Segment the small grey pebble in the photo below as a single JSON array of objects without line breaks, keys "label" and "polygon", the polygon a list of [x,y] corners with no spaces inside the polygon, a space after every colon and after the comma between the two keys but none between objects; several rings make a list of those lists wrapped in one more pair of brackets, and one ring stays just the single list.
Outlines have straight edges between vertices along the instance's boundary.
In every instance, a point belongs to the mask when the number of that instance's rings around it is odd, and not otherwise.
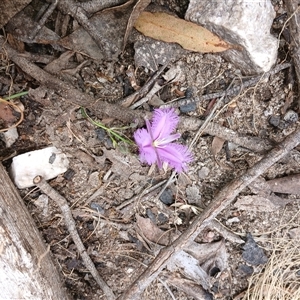
[{"label": "small grey pebble", "polygon": [[162,194],[159,198],[161,202],[162,202],[167,205],[171,205],[174,201],[173,199],[173,195],[172,190],[167,188]]},{"label": "small grey pebble", "polygon": [[155,224],[157,223],[155,214],[153,213],[151,209],[147,208],[146,210],[146,214],[151,221]]},{"label": "small grey pebble", "polygon": [[238,269],[243,275],[248,276],[253,274],[254,270],[255,269],[251,266],[249,266],[247,265],[243,264],[239,266]]},{"label": "small grey pebble", "polygon": [[181,113],[186,113],[190,112],[195,111],[197,107],[196,104],[197,103],[188,103],[190,104],[183,105],[179,107]]},{"label": "small grey pebble", "polygon": [[294,111],[292,110],[288,110],[284,116],[283,119],[290,124],[297,122],[299,118],[298,114]]},{"label": "small grey pebble", "polygon": [[210,169],[206,167],[202,167],[198,172],[198,175],[199,179],[205,179],[208,175],[210,171]]},{"label": "small grey pebble", "polygon": [[258,265],[265,264],[268,260],[267,256],[265,254],[263,249],[259,247],[255,241],[250,233],[247,233],[246,238],[246,243],[241,247],[243,248],[242,257],[248,264],[256,266]]},{"label": "small grey pebble", "polygon": [[105,212],[105,210],[98,204],[94,202],[91,202],[90,207],[92,209],[100,213],[100,214],[104,214]]},{"label": "small grey pebble", "polygon": [[280,116],[272,115],[269,119],[269,123],[274,126],[277,127],[279,126],[280,122]]},{"label": "small grey pebble", "polygon": [[168,218],[165,214],[161,213],[159,213],[157,217],[157,219],[160,224],[164,224],[167,223],[169,219]]},{"label": "small grey pebble", "polygon": [[75,173],[76,172],[72,169],[70,168],[64,173],[63,177],[67,180],[70,180],[74,177]]}]

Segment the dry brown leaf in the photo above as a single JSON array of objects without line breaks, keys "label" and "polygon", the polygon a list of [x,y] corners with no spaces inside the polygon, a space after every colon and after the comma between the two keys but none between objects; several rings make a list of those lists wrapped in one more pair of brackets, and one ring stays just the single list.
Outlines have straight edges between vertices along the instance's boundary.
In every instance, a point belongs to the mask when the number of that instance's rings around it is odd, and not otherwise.
[{"label": "dry brown leaf", "polygon": [[17,118],[14,114],[14,110],[13,109],[9,104],[8,102],[1,102],[0,100],[0,119],[6,126],[10,126],[11,125],[15,122],[16,122]]},{"label": "dry brown leaf", "polygon": [[225,140],[220,138],[216,136],[215,136],[212,142],[212,153],[215,158],[216,156],[221,150],[225,142]]},{"label": "dry brown leaf", "polygon": [[166,42],[172,42],[180,44],[185,49],[192,51],[207,53],[208,52],[221,52],[230,49],[231,46],[206,29],[194,23],[186,21],[165,13],[159,12],[154,13],[146,12],[142,12],[139,17],[134,26],[139,31],[145,35],[152,38]]},{"label": "dry brown leaf", "polygon": [[166,246],[167,245],[168,245],[170,241],[169,234],[168,232],[165,232],[160,229],[149,219],[141,217],[137,215],[136,216],[137,224],[140,229],[145,237],[150,241],[157,244]]},{"label": "dry brown leaf", "polygon": [[129,35],[134,25],[134,24],[140,15],[149,4],[150,4],[151,0],[139,0],[135,5],[133,8],[132,12],[128,21],[124,37],[123,44],[123,51],[124,51],[127,41]]}]

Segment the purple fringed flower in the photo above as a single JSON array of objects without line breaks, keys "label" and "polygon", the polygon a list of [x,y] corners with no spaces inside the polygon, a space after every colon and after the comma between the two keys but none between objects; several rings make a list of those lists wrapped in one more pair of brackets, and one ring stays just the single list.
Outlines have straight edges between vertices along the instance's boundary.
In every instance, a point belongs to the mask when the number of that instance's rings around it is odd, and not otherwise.
[{"label": "purple fringed flower", "polygon": [[146,125],[147,129],[138,129],[134,134],[134,138],[139,148],[141,162],[151,165],[156,163],[160,169],[165,161],[178,172],[187,171],[187,164],[192,161],[192,154],[186,146],[175,143],[171,143],[180,137],[180,133],[173,133],[177,126],[179,119],[173,108],[167,108],[165,109],[156,109],[153,115],[152,122],[146,119]]}]

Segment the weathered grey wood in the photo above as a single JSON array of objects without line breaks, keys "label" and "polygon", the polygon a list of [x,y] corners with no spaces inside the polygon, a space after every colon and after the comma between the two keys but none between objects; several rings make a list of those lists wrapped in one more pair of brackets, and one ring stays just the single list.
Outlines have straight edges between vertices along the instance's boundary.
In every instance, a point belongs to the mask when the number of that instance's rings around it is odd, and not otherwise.
[{"label": "weathered grey wood", "polygon": [[[300,11],[299,7],[300,1],[298,0],[285,0],[285,3],[288,15],[289,20],[289,24],[290,34],[291,39],[289,47],[291,55],[293,59],[295,69],[297,77],[297,81],[298,89],[299,92],[300,84],[300,28],[299,24],[300,20]],[[300,103],[300,98],[298,94],[298,106]]]},{"label": "weathered grey wood", "polygon": [[11,181],[5,169],[0,162],[0,292],[0,299],[69,299],[58,272],[51,258],[50,253],[45,246],[32,218],[19,195],[17,190]]},{"label": "weathered grey wood", "polygon": [[0,13],[1,11],[0,18],[0,28],[6,24],[13,16],[22,10],[25,6],[31,2],[31,0],[13,0],[15,1],[7,0],[1,0],[0,3]]}]

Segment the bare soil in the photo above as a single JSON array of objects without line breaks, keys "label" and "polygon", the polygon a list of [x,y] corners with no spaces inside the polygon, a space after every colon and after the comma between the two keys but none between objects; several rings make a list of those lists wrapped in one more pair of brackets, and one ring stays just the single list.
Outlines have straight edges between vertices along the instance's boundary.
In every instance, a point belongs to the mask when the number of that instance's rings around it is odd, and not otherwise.
[{"label": "bare soil", "polygon": [[[139,163],[137,147],[120,144],[115,148],[107,133],[93,125],[83,116],[80,108],[70,104],[42,87],[22,70],[2,56],[0,71],[0,93],[2,97],[32,88],[32,92],[20,98],[24,108],[24,121],[18,127],[19,138],[9,149],[1,142],[1,157],[5,166],[9,167],[12,156],[51,145],[55,146],[68,156],[70,167],[68,172],[50,181],[51,186],[67,199],[77,225],[78,232],[99,273],[116,294],[120,295],[150,264],[160,248],[156,242],[145,237],[144,221],[137,222],[139,216],[149,219],[164,232],[183,233],[194,218],[198,208],[198,213],[212,201],[217,192],[263,157],[265,153],[257,153],[228,141],[220,141],[215,137],[204,133],[192,147],[194,158],[187,173],[176,176],[174,181],[160,197],[169,203],[165,204],[156,198],[163,185],[144,195],[143,191],[170,177],[171,169],[161,170]],[[290,120],[291,116],[298,116],[297,88],[290,79],[292,72],[286,68],[254,86],[241,91],[239,95],[227,99],[212,121],[245,136],[257,137],[277,143],[281,141],[299,126],[299,121]],[[273,247],[272,236],[287,238],[289,230],[299,227],[299,195],[293,189],[288,193],[274,193],[266,189],[262,191],[250,186],[235,199],[247,201],[238,205],[234,204],[227,208],[218,216],[217,221],[238,237],[245,239],[249,232],[266,256],[270,257]],[[51,253],[64,278],[66,287],[74,299],[104,299],[103,294],[83,264],[76,248],[70,237],[58,208],[35,187],[20,192],[46,243],[50,245]],[[245,79],[236,67],[225,61],[217,54],[203,54],[187,52],[176,61],[169,64],[166,71],[173,68],[180,72],[180,79],[166,84],[157,94],[165,103],[184,96],[187,90],[191,90],[194,97],[226,90],[230,84],[239,85]],[[80,90],[93,96],[100,101],[116,101],[124,96],[125,91],[134,92],[126,71],[129,66],[135,66],[133,44],[129,43],[123,56],[114,62],[96,61],[87,57],[83,67],[74,72],[79,63],[75,55],[70,59],[61,76],[70,81]],[[251,276],[265,269],[265,264],[252,265],[244,260],[242,245],[226,239],[224,242],[227,256],[222,269],[210,276],[212,285],[210,289],[211,299],[243,299]],[[196,299],[175,285],[168,284],[164,278],[168,272],[164,271],[161,278],[152,283],[144,293],[142,299],[173,299],[166,287],[170,289],[176,299]],[[298,147],[282,160],[271,167],[263,176],[265,181],[300,173],[300,155]],[[185,113],[178,111],[181,116],[193,116],[204,120],[217,99],[198,101],[192,111]],[[207,230],[196,239],[198,243],[210,244],[223,239],[223,233],[213,228]],[[152,76],[150,70],[140,67],[135,69],[136,83],[141,86]],[[182,144],[189,145],[196,134],[179,129]],[[282,39],[278,62],[289,61],[286,42]],[[100,120],[106,127],[122,127],[130,125],[111,119]],[[49,56],[49,48],[37,44],[39,56],[45,50]],[[154,105],[144,104],[139,110],[151,112]],[[123,131],[131,139],[135,128],[130,128]],[[258,195],[267,200],[263,205],[254,197]],[[277,196],[281,203],[275,205],[271,196]],[[278,32],[279,25],[274,23],[274,35]],[[284,9],[277,4],[278,16]],[[177,274],[181,279],[185,274]],[[53,56],[59,56],[54,50]],[[98,120],[91,114],[91,118]]]}]

